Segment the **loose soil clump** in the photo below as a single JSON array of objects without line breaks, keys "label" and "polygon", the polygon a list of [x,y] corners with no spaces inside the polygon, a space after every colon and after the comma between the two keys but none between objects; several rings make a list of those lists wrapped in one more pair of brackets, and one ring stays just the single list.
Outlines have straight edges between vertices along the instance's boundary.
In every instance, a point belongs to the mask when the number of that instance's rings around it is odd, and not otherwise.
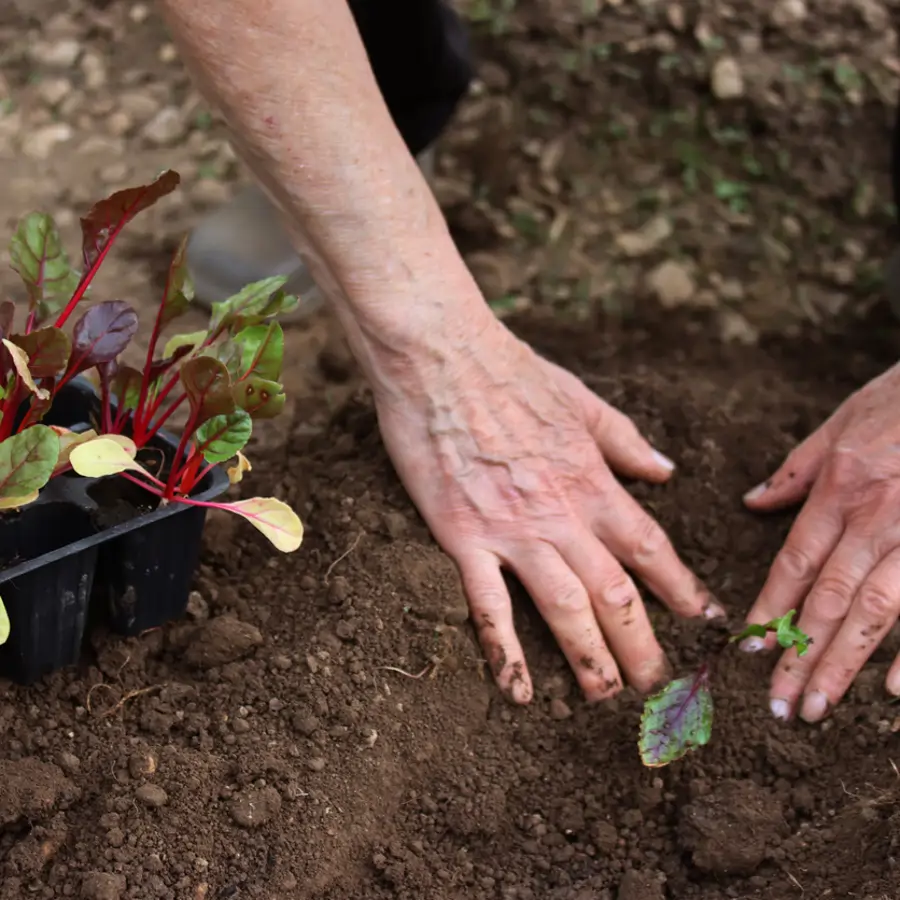
[{"label": "loose soil clump", "polygon": [[[467,623],[458,577],[411,506],[384,453],[370,401],[361,393],[339,412],[325,432],[310,438],[300,427],[288,447],[254,466],[261,484],[307,514],[308,540],[304,553],[275,560],[257,536],[212,520],[190,620],[130,640],[98,636],[82,670],[55,675],[31,690],[5,686],[0,721],[5,757],[0,802],[0,896],[139,898],[435,898],[594,900],[598,898],[768,898],[806,894],[881,898],[897,894],[897,776],[890,762],[900,722],[881,685],[899,637],[893,634],[830,720],[816,727],[778,724],[767,713],[765,687],[772,660],[730,653],[716,677],[717,732],[708,748],[665,770],[644,770],[635,747],[641,700],[629,691],[601,706],[586,706],[547,630],[515,585],[517,619],[538,690],[530,709],[511,708],[493,687]],[[530,317],[513,323],[517,331],[627,411],[680,466],[671,485],[633,487],[737,620],[753,600],[792,516],[754,517],[742,509],[739,498],[848,393],[896,355],[897,333],[879,321],[832,339],[811,336],[736,349],[714,340],[709,319],[680,315],[623,328],[607,322],[575,329]],[[721,635],[708,625],[677,621],[651,600],[651,614],[676,667],[690,668]]]}]

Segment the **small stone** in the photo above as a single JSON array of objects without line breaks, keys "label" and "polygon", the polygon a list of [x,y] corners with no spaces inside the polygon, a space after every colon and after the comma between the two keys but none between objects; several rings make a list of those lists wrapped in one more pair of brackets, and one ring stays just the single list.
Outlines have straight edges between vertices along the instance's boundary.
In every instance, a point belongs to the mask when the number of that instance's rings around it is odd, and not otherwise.
[{"label": "small stone", "polygon": [[237,718],[232,723],[232,729],[235,734],[245,734],[252,730],[249,722],[245,719]]},{"label": "small stone", "polygon": [[318,719],[314,716],[310,716],[297,714],[292,719],[292,726],[297,732],[307,737],[309,737],[319,729],[320,723]]},{"label": "small stone", "polygon": [[150,143],[157,146],[170,146],[181,140],[187,134],[187,122],[180,110],[169,105],[160,110],[145,126],[143,130],[143,136]]},{"label": "small stone", "polygon": [[713,95],[720,100],[726,100],[740,98],[744,93],[744,82],[742,72],[737,60],[732,57],[721,57],[713,66],[711,74],[711,87]]},{"label": "small stone", "polygon": [[558,721],[562,721],[571,717],[573,713],[571,709],[563,699],[559,698],[555,698],[550,701],[549,712],[551,719]]},{"label": "small stone", "polygon": [[101,56],[93,52],[86,52],[82,58],[81,63],[81,68],[84,75],[84,79],[85,87],[90,90],[97,90],[103,87],[107,84],[108,78],[105,62]]},{"label": "small stone", "polygon": [[449,608],[444,614],[444,620],[445,624],[455,627],[460,627],[468,621],[469,617],[469,610],[467,607]]},{"label": "small stone", "polygon": [[107,132],[114,137],[123,137],[129,133],[134,127],[134,122],[131,116],[123,110],[117,110],[110,114],[107,118],[105,122]]},{"label": "small stone", "polygon": [[721,310],[718,315],[718,320],[720,339],[725,343],[735,343],[750,346],[757,344],[759,339],[758,330],[743,316],[735,310],[726,308]]},{"label": "small stone", "polygon": [[319,757],[308,760],[307,764],[309,769],[314,772],[323,772],[326,766],[326,759]]},{"label": "small stone", "polygon": [[150,14],[149,8],[143,3],[137,3],[129,10],[129,18],[136,24],[141,24],[146,21]]},{"label": "small stone", "polygon": [[806,19],[808,11],[805,0],[778,0],[773,6],[770,15],[770,21],[775,27],[782,28],[786,28],[803,21]]},{"label": "small stone", "polygon": [[105,184],[116,185],[120,184],[126,180],[131,169],[126,161],[119,161],[103,167],[99,173],[99,177]]},{"label": "small stone", "polygon": [[227,202],[232,196],[232,189],[229,185],[213,177],[203,177],[192,187],[191,198],[200,206],[220,206]]},{"label": "small stone", "polygon": [[140,122],[148,122],[160,109],[160,102],[145,92],[134,91],[125,93],[119,96],[118,103],[121,110],[131,116],[133,120]]},{"label": "small stone", "polygon": [[245,828],[255,828],[266,824],[279,814],[282,802],[279,792],[270,786],[260,789],[251,789],[235,795],[231,802],[230,813],[233,820],[238,826]]},{"label": "small stone", "polygon": [[152,753],[146,752],[134,753],[129,759],[128,764],[129,773],[133,779],[141,779],[153,775],[157,769],[157,762],[156,758]]},{"label": "small stone", "polygon": [[406,536],[409,530],[409,523],[407,517],[399,512],[388,512],[384,514],[383,520],[385,529],[390,537],[394,540],[400,539]]},{"label": "small stone", "polygon": [[330,601],[336,605],[341,605],[349,598],[351,591],[349,581],[343,576],[335,576],[330,584],[328,591]]},{"label": "small stone", "polygon": [[663,216],[658,216],[648,221],[640,230],[622,233],[616,236],[616,244],[619,250],[626,256],[634,258],[644,256],[652,252],[672,235],[673,229],[669,220]]},{"label": "small stone", "polygon": [[154,784],[143,784],[135,792],[136,799],[148,807],[153,808],[160,808],[164,806],[168,803],[168,797],[165,791],[160,787]]},{"label": "small stone", "polygon": [[281,654],[273,657],[272,660],[272,664],[273,668],[283,671],[286,671],[292,668],[293,663],[290,657]]},{"label": "small stone", "polygon": [[187,615],[196,621],[206,621],[209,617],[209,606],[206,600],[199,591],[191,591],[188,598],[186,610]]},{"label": "small stone", "polygon": [[64,78],[50,78],[42,80],[38,87],[38,93],[41,98],[49,107],[54,108],[71,93],[72,89],[71,82]]},{"label": "small stone", "polygon": [[696,288],[694,281],[686,265],[673,260],[669,260],[662,263],[649,273],[646,284],[649,290],[664,308],[669,309],[683,305],[689,302],[695,294]]},{"label": "small stone", "polygon": [[665,891],[660,877],[655,873],[633,870],[629,870],[623,876],[620,882],[617,894],[617,900],[665,900]]},{"label": "small stone", "polygon": [[22,150],[23,154],[34,159],[45,160],[49,158],[57,145],[69,141],[73,135],[73,130],[71,126],[61,121],[38,129],[25,137],[22,142]]},{"label": "small stone", "polygon": [[178,57],[177,49],[173,43],[166,43],[160,47],[158,57],[161,62],[168,64],[175,62]]},{"label": "small stone", "polygon": [[193,640],[184,653],[184,662],[203,670],[226,664],[244,658],[263,643],[263,637],[258,628],[230,616],[220,616],[205,623],[199,627]]},{"label": "small stone", "polygon": [[77,773],[80,769],[81,764],[79,758],[70,752],[64,751],[60,753],[57,762],[61,769],[69,775]]},{"label": "small stone", "polygon": [[63,69],[70,68],[75,65],[82,51],[82,47],[78,41],[73,39],[64,39],[53,42],[39,41],[33,44],[29,51],[29,55],[34,62],[44,66]]},{"label": "small stone", "polygon": [[82,879],[81,894],[82,900],[119,900],[127,888],[127,882],[125,876],[111,873],[87,872]]}]

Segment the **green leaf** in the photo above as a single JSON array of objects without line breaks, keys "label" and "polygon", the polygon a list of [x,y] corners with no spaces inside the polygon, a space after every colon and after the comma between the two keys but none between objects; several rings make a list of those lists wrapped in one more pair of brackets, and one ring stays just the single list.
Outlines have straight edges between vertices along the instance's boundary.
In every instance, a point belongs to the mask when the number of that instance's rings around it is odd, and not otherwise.
[{"label": "green leaf", "polygon": [[10,633],[10,621],[4,604],[1,597],[0,599],[0,645],[4,644],[8,640]]},{"label": "green leaf", "polygon": [[[181,243],[170,265],[164,296],[161,302],[160,319],[160,328],[164,327],[172,321],[187,312],[189,308],[194,295],[194,290],[187,266],[185,255],[187,242],[186,237]],[[164,353],[165,357],[172,354]]]},{"label": "green leaf", "polygon": [[24,497],[43,488],[51,476],[55,467],[60,449],[59,437],[49,426],[35,425],[0,442],[0,499],[12,497]]},{"label": "green leaf", "polygon": [[25,335],[15,335],[10,340],[24,352],[28,360],[28,365],[33,378],[53,377],[63,371],[68,364],[72,346],[69,336],[57,327],[46,327],[31,332]]},{"label": "green leaf", "polygon": [[284,351],[284,337],[282,328],[276,320],[266,325],[254,325],[243,329],[232,339],[240,348],[241,355],[240,376],[254,375],[267,380],[276,381],[280,378]]},{"label": "green leaf", "polygon": [[268,309],[272,302],[274,293],[284,286],[288,276],[276,276],[252,283],[246,286],[237,294],[227,300],[212,304],[212,312],[209,329],[213,332],[247,316],[257,316]]},{"label": "green leaf", "polygon": [[30,311],[37,308],[39,320],[43,320],[62,307],[71,296],[79,281],[78,273],[74,271],[62,244],[56,224],[50,215],[36,212],[23,217],[13,237],[9,249],[12,267],[20,276],[25,284],[28,295]]},{"label": "green leaf", "polygon": [[249,440],[252,432],[252,420],[248,413],[240,409],[227,414],[214,416],[201,425],[194,434],[194,440],[198,450],[208,462],[215,463],[224,462],[236,456]]},{"label": "green leaf", "polygon": [[232,393],[231,377],[223,364],[210,356],[200,356],[189,360],[182,367],[180,373],[181,381],[189,400],[192,416],[197,425],[216,415],[227,414],[235,410],[235,402]]},{"label": "green leaf", "polygon": [[203,343],[209,333],[205,330],[188,333],[183,333],[172,336],[167,342],[163,350],[163,357],[168,358],[174,356],[177,351],[183,347],[196,347]]},{"label": "green leaf", "polygon": [[117,401],[120,411],[125,409],[136,410],[139,402],[143,376],[139,370],[127,365],[120,365],[116,370],[110,385],[111,394]]},{"label": "green leaf", "polygon": [[785,649],[796,648],[798,656],[802,656],[806,653],[813,642],[812,638],[792,623],[797,611],[792,609],[783,616],[775,618],[764,624],[749,624],[740,632],[734,635],[729,639],[729,643],[741,641],[748,637],[754,637],[765,638],[768,633],[775,632],[778,644]]},{"label": "green leaf", "polygon": [[235,402],[239,408],[246,410],[253,419],[272,419],[281,413],[286,403],[286,396],[282,385],[277,382],[250,376],[252,377],[240,381],[233,386],[233,395]]},{"label": "green leaf", "polygon": [[708,743],[711,737],[713,720],[713,702],[709,688],[707,667],[703,666],[695,675],[673,680],[660,691],[645,701],[640,730],[639,748],[643,765],[650,767],[659,767],[667,765],[683,757],[688,753]]}]

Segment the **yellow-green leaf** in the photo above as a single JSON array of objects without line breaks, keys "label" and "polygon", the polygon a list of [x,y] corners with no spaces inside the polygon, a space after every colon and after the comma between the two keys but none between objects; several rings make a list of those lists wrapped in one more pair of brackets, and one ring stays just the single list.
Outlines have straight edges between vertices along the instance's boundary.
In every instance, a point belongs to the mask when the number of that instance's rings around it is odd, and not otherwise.
[{"label": "yellow-green leaf", "polygon": [[[77,445],[70,451],[69,460],[75,472],[84,477],[98,478],[127,471],[134,471],[143,474],[148,474],[144,468],[134,460],[133,455],[130,451],[135,445],[122,435],[110,435],[100,437]],[[129,446],[124,442],[130,442]]]},{"label": "yellow-green leaf", "polygon": [[26,495],[18,497],[4,497],[0,498],[0,510],[18,509],[31,503],[38,499],[39,495],[39,491],[35,490]]},{"label": "yellow-green leaf", "polygon": [[205,330],[187,333],[176,334],[169,339],[163,350],[163,357],[168,358],[174,355],[176,351],[182,347],[194,347],[200,345],[206,338],[209,333]]},{"label": "yellow-green leaf", "polygon": [[0,646],[8,640],[10,632],[10,623],[8,614],[1,598],[0,599]]},{"label": "yellow-green leaf", "polygon": [[225,504],[221,507],[241,516],[261,532],[280,552],[292,552],[298,549],[302,543],[304,531],[302,523],[297,514],[281,501],[274,498],[253,498]]},{"label": "yellow-green leaf", "polygon": [[231,484],[239,483],[242,479],[244,473],[252,471],[252,466],[249,460],[240,450],[236,455],[236,463],[232,466],[228,467],[226,471]]},{"label": "yellow-green leaf", "polygon": [[25,384],[35,395],[38,399],[45,400],[49,399],[50,394],[46,389],[40,388],[35,384],[29,369],[28,359],[23,350],[7,339],[2,339],[2,343],[10,354],[15,368],[19,376]]}]

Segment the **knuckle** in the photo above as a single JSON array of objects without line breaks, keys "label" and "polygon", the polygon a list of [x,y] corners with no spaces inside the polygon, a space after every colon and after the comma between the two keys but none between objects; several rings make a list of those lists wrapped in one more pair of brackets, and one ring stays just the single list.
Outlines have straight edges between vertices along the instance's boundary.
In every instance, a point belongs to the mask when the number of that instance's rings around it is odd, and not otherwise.
[{"label": "knuckle", "polygon": [[810,601],[814,614],[820,619],[830,623],[839,622],[845,618],[854,592],[852,584],[840,575],[827,578],[823,578],[816,587]]},{"label": "knuckle", "polygon": [[587,605],[586,592],[580,584],[567,580],[561,582],[551,587],[551,596],[547,599],[550,605],[561,614],[566,615],[582,611]]},{"label": "knuckle", "polygon": [[651,518],[646,517],[639,523],[634,536],[634,554],[636,561],[645,562],[656,556],[668,546],[668,539],[662,527]]},{"label": "knuckle", "polygon": [[834,488],[840,491],[844,491],[857,488],[860,484],[861,470],[858,455],[848,449],[838,447],[834,451],[829,460],[827,468],[827,479]]},{"label": "knuckle", "polygon": [[781,572],[793,579],[799,581],[807,581],[812,577],[814,570],[813,560],[807,552],[792,544],[786,544],[777,558],[777,565]]},{"label": "knuckle", "polygon": [[860,590],[857,600],[861,612],[868,620],[882,621],[898,614],[898,598],[879,584],[867,584]]},{"label": "knuckle", "polygon": [[611,573],[598,584],[597,597],[598,601],[605,607],[611,609],[628,609],[638,598],[636,588],[629,578],[622,571]]}]

